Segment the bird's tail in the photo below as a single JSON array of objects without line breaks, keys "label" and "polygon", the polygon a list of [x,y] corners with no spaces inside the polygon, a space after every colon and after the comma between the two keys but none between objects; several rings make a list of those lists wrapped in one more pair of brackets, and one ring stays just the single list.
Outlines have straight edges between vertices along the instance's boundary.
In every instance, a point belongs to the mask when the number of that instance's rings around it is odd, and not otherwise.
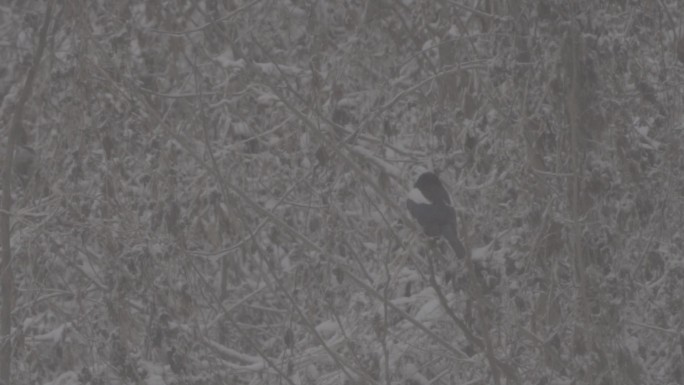
[{"label": "bird's tail", "polygon": [[449,244],[458,259],[462,259],[465,258],[465,249],[462,243],[459,238],[454,224],[450,226],[445,226],[443,229],[443,235]]}]

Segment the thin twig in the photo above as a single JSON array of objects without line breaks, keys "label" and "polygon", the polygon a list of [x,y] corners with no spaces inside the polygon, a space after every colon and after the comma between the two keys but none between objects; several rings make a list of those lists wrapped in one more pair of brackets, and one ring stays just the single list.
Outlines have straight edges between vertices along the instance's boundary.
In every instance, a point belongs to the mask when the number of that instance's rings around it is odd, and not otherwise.
[{"label": "thin twig", "polygon": [[196,28],[183,31],[170,31],[150,28],[145,30],[156,33],[169,35],[174,36],[182,36],[193,33],[202,32],[206,29],[217,23],[225,21],[233,17],[256,4],[262,0],[255,0],[235,10],[220,18],[201,26]]}]

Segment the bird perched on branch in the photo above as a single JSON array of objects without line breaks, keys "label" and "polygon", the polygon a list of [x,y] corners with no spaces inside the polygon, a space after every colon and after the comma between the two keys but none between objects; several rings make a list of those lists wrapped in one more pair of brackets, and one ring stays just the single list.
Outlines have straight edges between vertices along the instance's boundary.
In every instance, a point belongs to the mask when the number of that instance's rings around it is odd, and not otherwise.
[{"label": "bird perched on branch", "polygon": [[419,176],[407,198],[407,207],[412,217],[415,218],[423,229],[425,234],[430,237],[444,237],[460,260],[465,256],[465,250],[461,242],[458,237],[456,222],[456,214],[454,209],[451,205],[451,201],[448,193],[437,175],[432,172],[425,172]]}]

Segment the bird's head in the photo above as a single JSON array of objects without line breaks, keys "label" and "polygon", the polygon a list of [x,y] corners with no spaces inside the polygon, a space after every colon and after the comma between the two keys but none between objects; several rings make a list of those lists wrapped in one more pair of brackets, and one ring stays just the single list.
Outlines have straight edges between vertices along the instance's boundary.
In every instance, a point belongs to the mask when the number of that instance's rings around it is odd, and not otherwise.
[{"label": "bird's head", "polygon": [[409,199],[417,203],[427,203],[437,205],[450,205],[451,201],[447,192],[439,178],[434,172],[424,172],[418,178],[409,194]]}]

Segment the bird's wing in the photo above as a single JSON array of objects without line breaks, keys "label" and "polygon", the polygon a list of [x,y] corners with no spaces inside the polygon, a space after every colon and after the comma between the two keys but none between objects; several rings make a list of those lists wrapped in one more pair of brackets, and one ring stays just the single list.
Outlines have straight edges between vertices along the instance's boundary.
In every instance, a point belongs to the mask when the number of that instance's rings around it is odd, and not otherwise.
[{"label": "bird's wing", "polygon": [[448,225],[442,227],[442,235],[447,241],[458,259],[462,259],[465,258],[465,249],[462,243],[459,238],[456,230],[455,223],[452,222]]}]

